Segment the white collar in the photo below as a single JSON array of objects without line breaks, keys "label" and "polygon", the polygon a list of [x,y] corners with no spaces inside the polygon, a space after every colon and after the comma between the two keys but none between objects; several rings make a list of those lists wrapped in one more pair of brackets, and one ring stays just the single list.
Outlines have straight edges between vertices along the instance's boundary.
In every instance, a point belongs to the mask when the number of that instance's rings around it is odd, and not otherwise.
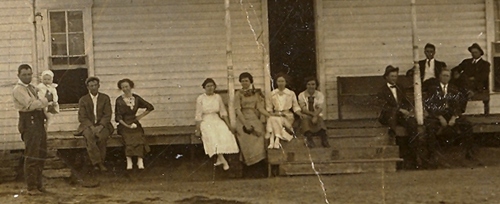
[{"label": "white collar", "polygon": [[[392,85],[394,84],[387,83],[387,86],[391,89],[392,89],[391,86],[397,86],[395,85],[397,84]],[[395,88],[397,87],[393,87]]]},{"label": "white collar", "polygon": [[[282,92],[285,94],[289,95],[293,93],[292,91],[287,88],[285,88]],[[277,88],[273,90],[272,93],[273,95],[278,93],[281,91]]]},{"label": "white collar", "polygon": [[443,89],[446,85],[447,88],[449,84],[443,84],[441,81],[440,83],[440,84]]},{"label": "white collar", "polygon": [[312,94],[310,94],[307,90],[303,91],[306,93],[303,95],[310,96],[316,96],[317,94],[317,90],[314,90],[316,91]]},{"label": "white collar", "polygon": [[89,92],[89,94],[93,100],[94,99],[97,98],[99,95],[99,91],[95,96]]},{"label": "white collar", "polygon": [[25,86],[23,87],[27,87],[31,84],[26,84],[19,79],[18,80],[18,84]]}]

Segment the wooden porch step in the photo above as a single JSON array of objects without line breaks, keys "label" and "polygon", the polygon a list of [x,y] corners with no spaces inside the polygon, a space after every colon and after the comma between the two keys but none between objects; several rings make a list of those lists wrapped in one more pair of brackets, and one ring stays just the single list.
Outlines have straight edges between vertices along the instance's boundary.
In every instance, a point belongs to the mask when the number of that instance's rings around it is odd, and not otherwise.
[{"label": "wooden porch step", "polygon": [[343,137],[368,136],[382,136],[387,135],[388,131],[388,127],[361,127],[359,128],[330,128],[327,130],[327,134],[332,137]]},{"label": "wooden porch step", "polygon": [[351,174],[355,173],[378,172],[396,172],[396,163],[403,160],[399,158],[391,158],[389,159],[382,159],[360,160],[345,160],[333,162],[328,162],[324,163],[320,162],[308,163],[289,163],[283,164],[279,166],[279,175],[303,175],[326,174]]},{"label": "wooden porch step", "polygon": [[377,147],[365,147],[343,148],[338,149],[330,148],[320,148],[322,147],[307,149],[308,148],[303,148],[291,150],[268,150],[268,162],[272,164],[280,164],[292,162],[320,162],[337,161],[357,159],[370,159],[393,158],[399,158],[399,146],[379,146]]},{"label": "wooden porch step", "polygon": [[[330,146],[335,149],[350,147],[376,147],[381,146],[394,145],[395,141],[390,139],[388,136],[366,136],[344,137],[330,137],[328,138]],[[280,142],[284,149],[295,149],[305,147],[305,138],[300,136],[296,138],[288,142],[284,141]],[[321,141],[319,137],[312,137],[316,145],[320,145]]]},{"label": "wooden porch step", "polygon": [[22,154],[22,152],[16,151],[18,152],[14,152],[9,150],[3,150],[1,151],[0,152],[0,183],[4,182],[5,181],[10,181],[15,180],[18,174],[17,170],[18,170],[21,164]]}]

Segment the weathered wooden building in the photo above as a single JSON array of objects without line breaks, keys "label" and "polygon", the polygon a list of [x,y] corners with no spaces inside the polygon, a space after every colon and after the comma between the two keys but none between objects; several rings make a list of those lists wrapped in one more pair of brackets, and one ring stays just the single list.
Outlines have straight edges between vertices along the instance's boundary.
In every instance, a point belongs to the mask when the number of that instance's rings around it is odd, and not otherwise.
[{"label": "weathered wooden building", "polygon": [[[144,126],[185,126],[194,124],[194,102],[197,95],[203,92],[200,85],[204,78],[213,77],[218,83],[218,89],[227,89],[226,56],[226,41],[224,19],[224,0],[77,0],[73,1],[57,0],[18,0],[3,0],[0,6],[0,79],[1,85],[0,148],[22,148],[17,130],[17,114],[12,104],[11,89],[17,79],[16,71],[19,64],[24,63],[35,65],[35,73],[48,69],[54,70],[58,79],[65,78],[71,82],[93,75],[102,79],[101,90],[111,96],[113,101],[120,93],[115,84],[119,79],[130,78],[136,82],[136,92],[155,105],[156,110],[144,120]],[[412,65],[410,0],[387,0],[381,1],[359,0],[315,0],[317,71],[321,86],[327,97],[327,119],[336,120],[342,114],[342,119],[375,117],[374,113],[362,107],[339,103],[338,77],[350,76],[379,76],[388,64],[398,66],[403,70],[409,69]],[[429,42],[437,46],[436,58],[445,61],[451,68],[470,56],[466,48],[476,41],[485,49],[485,59],[493,63],[495,52],[493,45],[498,39],[497,0],[417,0],[419,47]],[[268,45],[267,0],[231,0],[231,6],[233,55],[235,75],[246,70],[254,75],[256,86],[269,90],[270,82]],[[71,131],[76,129],[78,122],[74,96],[68,96],[63,109],[48,131]],[[500,104],[496,102],[498,94],[491,93],[491,113],[500,113]],[[478,102],[471,102],[468,113],[480,113],[482,104]],[[75,93],[82,87],[70,87]],[[492,71],[491,76],[492,91],[494,82]]]},{"label": "weathered wooden building", "polygon": [[[35,16],[36,31],[32,23],[33,15],[32,1],[3,1],[0,7],[1,15],[0,55],[2,78],[1,149],[13,141],[20,141],[17,131],[17,114],[13,107],[10,91],[16,80],[16,69],[20,63],[37,64],[34,72],[39,73],[46,69],[53,69],[58,79],[58,70],[82,69],[90,75],[98,76],[101,80],[101,91],[111,96],[112,100],[121,94],[116,85],[117,81],[123,78],[129,78],[135,81],[137,93],[155,105],[156,110],[143,122],[145,126],[184,126],[193,124],[195,98],[203,91],[201,84],[206,77],[213,77],[218,83],[218,89],[227,89],[226,56],[226,40],[224,18],[225,14],[224,1],[214,0],[164,1],[80,0],[76,1],[54,0],[36,0],[35,11],[41,13]],[[233,58],[235,74],[245,71],[251,72],[256,78],[255,83],[257,87],[264,87],[264,48],[262,3],[258,0],[242,1],[233,1],[231,7],[233,46]],[[48,131],[74,131],[78,124],[76,106],[70,98]],[[86,77],[82,72],[73,72],[79,76],[61,76],[75,80],[81,80]],[[38,48],[35,54],[34,42]],[[67,75],[71,72],[62,72]]]}]

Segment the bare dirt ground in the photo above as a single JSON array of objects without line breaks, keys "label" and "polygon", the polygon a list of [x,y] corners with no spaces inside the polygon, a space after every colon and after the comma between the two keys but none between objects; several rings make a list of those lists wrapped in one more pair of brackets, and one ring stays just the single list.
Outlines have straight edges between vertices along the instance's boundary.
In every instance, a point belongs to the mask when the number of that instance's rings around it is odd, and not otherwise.
[{"label": "bare dirt ground", "polygon": [[100,181],[100,186],[96,188],[85,188],[80,185],[70,184],[62,179],[50,179],[45,182],[46,187],[51,193],[39,196],[29,196],[24,193],[25,189],[23,182],[17,181],[0,184],[0,203],[118,203],[130,204],[153,203],[178,203],[183,204],[194,203],[229,204],[252,203],[500,203],[500,167],[492,155],[487,155],[491,160],[483,162],[484,166],[454,167],[447,169],[411,171],[400,171],[392,173],[377,173],[342,175],[278,177],[266,178],[231,178],[231,172],[225,172],[212,166],[212,160],[202,156],[190,159],[184,157],[149,160],[148,165],[145,171],[128,174],[122,170],[123,165],[118,165],[115,169],[103,174],[97,174],[94,179]]}]

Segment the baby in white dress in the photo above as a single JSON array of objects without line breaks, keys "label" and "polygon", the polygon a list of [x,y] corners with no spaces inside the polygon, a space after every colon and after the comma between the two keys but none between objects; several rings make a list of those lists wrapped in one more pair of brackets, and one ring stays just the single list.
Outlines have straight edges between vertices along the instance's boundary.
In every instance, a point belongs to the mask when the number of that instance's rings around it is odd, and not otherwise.
[{"label": "baby in white dress", "polygon": [[53,84],[53,79],[54,75],[52,71],[48,70],[46,70],[42,72],[41,77],[42,83],[38,84],[37,88],[39,92],[39,96],[44,96],[48,93],[48,94],[53,96],[53,101],[49,102],[49,106],[43,110],[45,114],[47,119],[46,128],[52,123],[52,115],[55,114],[59,113],[58,95],[56,90],[57,84]]}]

